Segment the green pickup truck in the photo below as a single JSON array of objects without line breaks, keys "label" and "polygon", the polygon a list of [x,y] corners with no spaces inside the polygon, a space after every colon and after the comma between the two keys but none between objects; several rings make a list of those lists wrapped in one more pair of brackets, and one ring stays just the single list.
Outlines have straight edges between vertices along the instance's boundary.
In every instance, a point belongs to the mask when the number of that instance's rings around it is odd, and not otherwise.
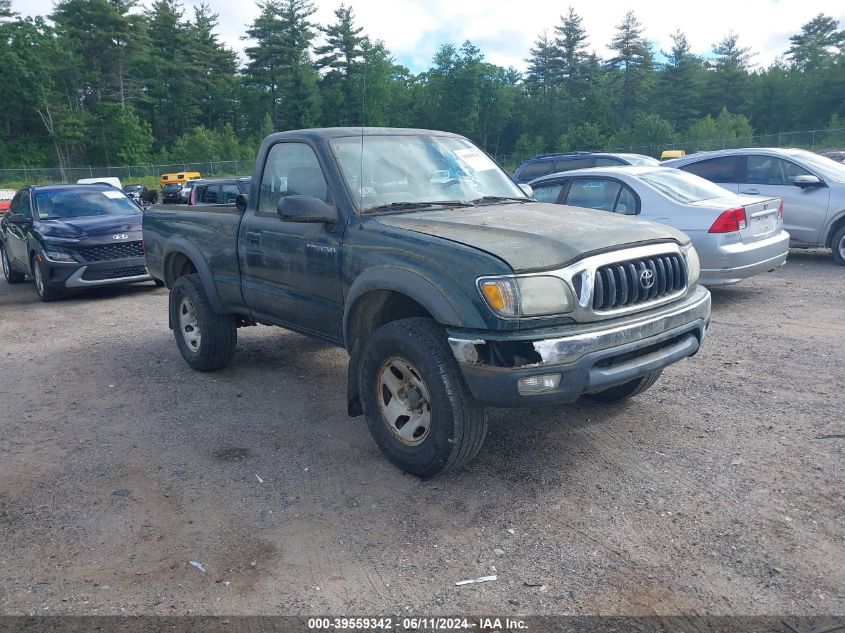
[{"label": "green pickup truck", "polygon": [[260,324],[279,326],[343,346],[350,356],[347,391],[350,416],[364,415],[375,441],[394,465],[423,478],[464,465],[479,451],[486,433],[485,406],[512,407],[570,403],[584,395],[608,403],[640,394],[655,383],[663,368],[697,352],[710,322],[710,295],[698,283],[699,259],[687,236],[669,227],[607,213],[535,202],[483,152],[462,136],[437,131],[375,128],[338,128],[282,132],[267,137],[260,148],[249,193],[239,197],[237,206],[151,207],[142,221],[148,271],[170,289],[169,323],[182,356],[193,369],[207,371],[223,368],[234,358],[238,327]]}]

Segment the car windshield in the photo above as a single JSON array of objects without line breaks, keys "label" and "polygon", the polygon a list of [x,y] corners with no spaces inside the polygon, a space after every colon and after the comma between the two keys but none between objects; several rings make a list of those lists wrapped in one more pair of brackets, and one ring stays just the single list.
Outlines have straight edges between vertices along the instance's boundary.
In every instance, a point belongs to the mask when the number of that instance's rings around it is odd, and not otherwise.
[{"label": "car windshield", "polygon": [[423,209],[429,206],[465,206],[494,203],[514,199],[528,202],[529,198],[487,155],[467,140],[459,137],[414,135],[339,137],[329,143],[360,213],[392,212]]},{"label": "car windshield", "polygon": [[788,152],[787,155],[802,161],[808,166],[818,172],[825,178],[838,183],[845,183],[845,164],[838,162],[827,157],[818,155],[807,151],[798,150],[793,152]]},{"label": "car windshield", "polygon": [[93,216],[105,216],[136,215],[141,214],[141,209],[122,192],[114,189],[106,190],[56,190],[36,191],[34,196],[35,202],[35,208],[40,220],[62,219]]},{"label": "car windshield", "polygon": [[670,198],[682,203],[689,203],[731,195],[731,192],[701,177],[682,171],[669,168],[665,168],[656,171],[640,174],[639,178]]},{"label": "car windshield", "polygon": [[169,191],[177,190],[181,190],[182,189],[182,185],[177,183],[173,183],[165,185],[163,189]]},{"label": "car windshield", "polygon": [[658,160],[648,156],[635,154],[627,154],[622,156],[630,165],[641,166],[657,166],[660,164]]}]

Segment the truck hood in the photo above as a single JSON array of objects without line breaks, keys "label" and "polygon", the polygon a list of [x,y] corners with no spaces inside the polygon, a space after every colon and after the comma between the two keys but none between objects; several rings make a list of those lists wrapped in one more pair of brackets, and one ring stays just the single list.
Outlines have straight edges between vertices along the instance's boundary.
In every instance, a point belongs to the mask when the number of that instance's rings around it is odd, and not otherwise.
[{"label": "truck hood", "polygon": [[121,233],[129,233],[141,231],[142,214],[133,215],[93,216],[63,219],[54,219],[42,220],[37,223],[37,229],[44,237],[68,239],[77,239],[92,236]]},{"label": "truck hood", "polygon": [[382,224],[443,238],[491,253],[506,262],[515,272],[559,268],[591,253],[610,250],[624,246],[669,241],[685,244],[690,240],[685,234],[668,226],[606,212],[554,204],[536,203],[493,204],[475,208],[460,208],[382,216],[376,219]]}]

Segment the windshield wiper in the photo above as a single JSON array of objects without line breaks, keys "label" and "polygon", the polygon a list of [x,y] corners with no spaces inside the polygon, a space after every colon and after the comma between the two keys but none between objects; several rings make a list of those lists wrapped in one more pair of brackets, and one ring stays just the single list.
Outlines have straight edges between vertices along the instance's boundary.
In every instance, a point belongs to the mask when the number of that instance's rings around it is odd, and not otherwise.
[{"label": "windshield wiper", "polygon": [[533,201],[530,198],[524,197],[489,196],[485,196],[472,200],[471,203],[475,205],[482,204],[500,202],[508,202],[512,201],[525,203]]},{"label": "windshield wiper", "polygon": [[372,215],[424,209],[437,206],[438,207],[453,208],[470,207],[475,205],[471,203],[452,200],[447,201],[395,202],[361,210],[360,214]]}]

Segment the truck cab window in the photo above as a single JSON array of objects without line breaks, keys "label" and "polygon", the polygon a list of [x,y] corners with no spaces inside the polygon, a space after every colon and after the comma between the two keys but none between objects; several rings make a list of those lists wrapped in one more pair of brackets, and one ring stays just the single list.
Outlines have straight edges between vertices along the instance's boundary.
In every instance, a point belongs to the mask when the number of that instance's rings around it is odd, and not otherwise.
[{"label": "truck cab window", "polygon": [[283,196],[296,195],[312,196],[329,203],[328,188],[317,158],[312,149],[304,143],[291,142],[276,144],[269,150],[259,189],[259,198],[257,208],[259,213],[275,214],[280,200]]}]

